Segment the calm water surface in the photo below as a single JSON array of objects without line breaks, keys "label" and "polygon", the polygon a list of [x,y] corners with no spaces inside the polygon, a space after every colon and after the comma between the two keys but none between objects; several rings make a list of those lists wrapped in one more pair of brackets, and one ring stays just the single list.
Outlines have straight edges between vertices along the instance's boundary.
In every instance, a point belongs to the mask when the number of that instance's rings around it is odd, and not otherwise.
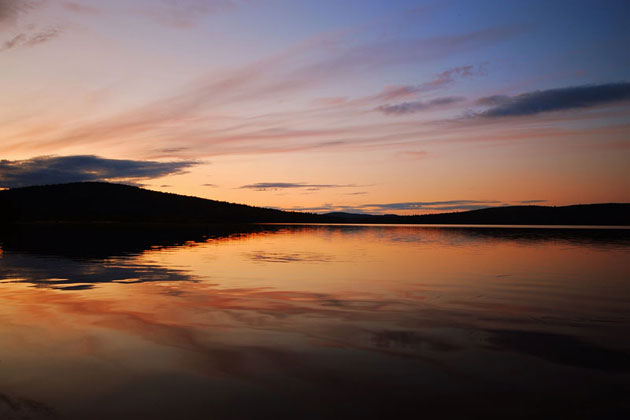
[{"label": "calm water surface", "polygon": [[629,418],[630,403],[630,230],[331,226],[260,226],[217,229],[126,230],[121,228],[27,228],[0,233],[0,419],[55,419],[424,418]]}]

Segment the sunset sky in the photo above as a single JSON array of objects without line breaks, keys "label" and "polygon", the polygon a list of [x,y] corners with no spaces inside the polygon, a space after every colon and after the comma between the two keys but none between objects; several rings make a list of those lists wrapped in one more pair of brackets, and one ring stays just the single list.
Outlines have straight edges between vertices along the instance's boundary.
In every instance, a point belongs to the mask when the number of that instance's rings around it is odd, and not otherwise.
[{"label": "sunset sky", "polygon": [[0,0],[0,189],[50,183],[98,180],[138,184],[155,190],[284,209],[408,214],[529,203],[553,205],[630,201],[630,3],[626,1],[571,1],[223,0]]}]

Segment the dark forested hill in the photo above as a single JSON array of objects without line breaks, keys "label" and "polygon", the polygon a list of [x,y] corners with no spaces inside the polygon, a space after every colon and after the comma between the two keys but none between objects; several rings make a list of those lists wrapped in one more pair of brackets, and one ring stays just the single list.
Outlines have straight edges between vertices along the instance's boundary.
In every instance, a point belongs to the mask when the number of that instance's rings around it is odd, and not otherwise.
[{"label": "dark forested hill", "polygon": [[138,187],[116,184],[87,182],[67,184],[27,187],[0,191],[0,223],[61,222],[181,223],[239,223],[243,222],[316,223],[405,223],[428,224],[505,224],[584,225],[630,225],[630,204],[593,204],[558,207],[538,206],[518,206],[500,207],[454,213],[408,216],[387,215],[383,216],[345,213],[316,214],[284,211],[146,190]]},{"label": "dark forested hill", "polygon": [[5,220],[23,222],[63,221],[72,222],[118,222],[151,223],[171,222],[186,223],[235,222],[296,222],[312,220],[314,215],[269,209],[147,190],[138,187],[108,183],[87,182],[29,187],[0,191],[0,217]]},{"label": "dark forested hill", "polygon": [[606,204],[585,204],[555,207],[549,206],[509,206],[488,208],[461,212],[410,216],[372,216],[379,221],[371,219],[359,218],[358,220],[363,223],[403,223],[426,224],[489,224],[512,225],[614,225],[623,226],[630,225],[630,203],[608,203]]}]

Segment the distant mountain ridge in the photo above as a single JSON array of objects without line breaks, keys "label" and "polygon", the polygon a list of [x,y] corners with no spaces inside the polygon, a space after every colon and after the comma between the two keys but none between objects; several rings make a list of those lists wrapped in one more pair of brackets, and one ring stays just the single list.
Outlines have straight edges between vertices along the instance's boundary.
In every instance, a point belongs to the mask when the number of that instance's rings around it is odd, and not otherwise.
[{"label": "distant mountain ridge", "polygon": [[411,216],[355,214],[340,212],[320,214],[285,211],[154,191],[132,186],[98,182],[87,182],[18,188],[0,191],[0,224],[47,222],[101,223],[107,222],[130,223],[309,223],[466,224],[619,225],[630,225],[630,203],[589,204],[558,207],[540,206],[516,206],[498,207],[460,212]]},{"label": "distant mountain ridge", "polygon": [[455,224],[506,225],[587,225],[626,226],[630,225],[630,203],[605,203],[601,204],[582,204],[556,207],[550,206],[529,205],[493,207],[459,212],[419,215],[414,216],[378,215],[372,215],[344,213],[337,214],[333,213],[335,218],[346,221],[352,220],[359,223],[401,223],[424,224]]}]

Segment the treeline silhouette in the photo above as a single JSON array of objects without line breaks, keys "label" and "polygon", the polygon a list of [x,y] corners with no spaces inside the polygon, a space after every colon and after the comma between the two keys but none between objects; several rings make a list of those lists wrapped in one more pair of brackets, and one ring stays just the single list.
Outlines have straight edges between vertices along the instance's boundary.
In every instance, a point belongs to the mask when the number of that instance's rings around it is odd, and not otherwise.
[{"label": "treeline silhouette", "polygon": [[26,187],[0,191],[0,220],[2,224],[50,222],[87,223],[112,222],[138,224],[272,223],[321,223],[454,224],[598,225],[630,225],[630,204],[592,204],[557,207],[541,206],[507,206],[460,212],[410,216],[353,214],[340,212],[324,214],[284,211],[153,191],[133,186],[96,182],[77,183]]},{"label": "treeline silhouette", "polygon": [[119,222],[142,223],[204,223],[227,222],[299,222],[312,220],[313,214],[284,211],[153,191],[133,186],[98,182],[86,182],[17,188],[0,192],[0,218],[15,222]]},{"label": "treeline silhouette", "polygon": [[362,217],[358,219],[360,223],[399,223],[422,224],[474,224],[489,225],[493,224],[502,225],[594,225],[623,226],[630,225],[630,203],[607,203],[605,204],[584,204],[565,206],[540,206],[534,205],[497,207],[450,213],[432,214],[412,216],[401,216],[391,215]]},{"label": "treeline silhouette", "polygon": [[[248,237],[262,232],[269,233],[286,230],[286,225],[271,225],[238,223],[189,224],[178,223],[140,224],[109,223],[18,223],[9,225],[0,225],[0,248],[4,251],[29,255],[61,257],[76,259],[93,259],[104,260],[112,257],[131,256],[141,254],[147,250],[186,246],[214,240],[221,241]],[[293,225],[297,228],[305,226]]]}]

